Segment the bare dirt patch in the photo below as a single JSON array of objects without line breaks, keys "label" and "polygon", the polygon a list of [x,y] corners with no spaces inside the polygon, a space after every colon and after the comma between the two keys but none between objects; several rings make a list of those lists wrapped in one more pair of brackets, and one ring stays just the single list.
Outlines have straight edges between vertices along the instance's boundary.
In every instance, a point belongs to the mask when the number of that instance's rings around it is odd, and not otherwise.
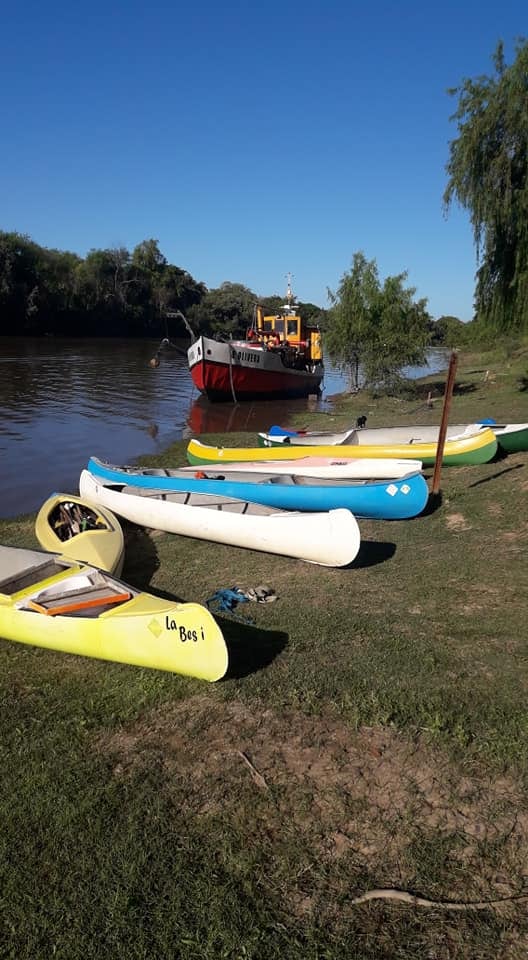
[{"label": "bare dirt patch", "polygon": [[527,534],[526,525],[522,524],[520,529],[516,531],[507,531],[502,534],[502,539],[506,542],[510,543],[526,539]]},{"label": "bare dirt patch", "polygon": [[446,524],[448,529],[456,531],[465,531],[471,529],[471,526],[463,515],[459,513],[451,513],[446,516]]},{"label": "bare dirt patch", "polygon": [[[460,875],[461,889],[446,891],[453,899],[469,896],[477,899],[507,896],[518,892],[522,874],[528,875],[528,808],[521,787],[507,777],[494,780],[490,775],[458,767],[419,737],[413,741],[391,728],[363,728],[357,732],[333,717],[309,717],[294,711],[282,716],[265,707],[252,709],[238,702],[222,703],[199,697],[149,714],[141,723],[98,740],[94,747],[112,759],[114,777],[130,777],[158,767],[164,789],[196,816],[233,814],[256,839],[280,844],[293,836],[306,845],[307,856],[331,868],[345,857],[351,857],[357,869],[365,869],[384,886],[403,885],[413,877],[411,846],[444,839],[452,871]],[[311,899],[303,885],[289,893],[292,909],[304,914]]]}]

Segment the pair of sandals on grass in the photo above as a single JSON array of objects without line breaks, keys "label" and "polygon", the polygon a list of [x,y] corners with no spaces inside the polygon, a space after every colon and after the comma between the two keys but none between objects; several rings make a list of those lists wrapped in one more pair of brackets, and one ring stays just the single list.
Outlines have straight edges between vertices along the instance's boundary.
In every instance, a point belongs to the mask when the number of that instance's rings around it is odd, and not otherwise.
[{"label": "pair of sandals on grass", "polygon": [[237,586],[227,589],[221,589],[217,591],[206,601],[206,605],[209,609],[213,606],[216,607],[217,612],[227,612],[240,619],[248,619],[239,616],[235,611],[239,603],[244,603],[250,601],[261,603],[265,603],[272,602],[278,599],[276,592],[270,587],[266,585],[259,585],[259,586],[245,590]]}]

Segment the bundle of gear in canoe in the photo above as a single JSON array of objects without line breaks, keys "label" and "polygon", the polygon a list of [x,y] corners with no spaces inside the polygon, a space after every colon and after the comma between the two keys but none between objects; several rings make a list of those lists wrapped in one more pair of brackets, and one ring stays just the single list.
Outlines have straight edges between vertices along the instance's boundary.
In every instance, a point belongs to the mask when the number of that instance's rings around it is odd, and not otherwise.
[{"label": "bundle of gear in canoe", "polygon": [[67,541],[79,534],[89,530],[108,529],[106,524],[95,511],[86,506],[71,502],[60,502],[50,514],[50,523],[60,541]]}]

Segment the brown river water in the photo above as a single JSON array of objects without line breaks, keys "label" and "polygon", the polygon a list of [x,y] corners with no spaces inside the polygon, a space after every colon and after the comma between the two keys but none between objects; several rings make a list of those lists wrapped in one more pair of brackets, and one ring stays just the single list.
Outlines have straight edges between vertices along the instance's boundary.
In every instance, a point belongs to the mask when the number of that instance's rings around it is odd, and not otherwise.
[{"label": "brown river water", "polygon": [[[240,403],[212,404],[200,396],[192,383],[185,355],[169,349],[162,353],[160,366],[154,369],[149,363],[159,345],[158,341],[0,337],[0,519],[36,511],[52,491],[77,493],[80,473],[92,455],[116,464],[132,463],[140,455],[160,453],[176,440],[209,433],[265,430],[274,423],[287,424],[292,412],[332,409],[328,398],[346,388],[344,379],[336,370],[327,369],[321,400],[259,401]],[[414,375],[445,368],[445,360],[434,357],[429,367],[414,371]]]}]

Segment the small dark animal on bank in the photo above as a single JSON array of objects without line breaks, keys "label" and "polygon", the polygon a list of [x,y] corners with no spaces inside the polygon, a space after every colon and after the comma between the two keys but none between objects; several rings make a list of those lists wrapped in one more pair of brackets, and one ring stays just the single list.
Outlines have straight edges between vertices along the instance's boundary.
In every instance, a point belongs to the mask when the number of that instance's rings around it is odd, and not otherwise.
[{"label": "small dark animal on bank", "polygon": [[365,427],[367,421],[367,417],[365,416],[359,416],[356,421],[356,427],[360,429],[364,427]]}]

